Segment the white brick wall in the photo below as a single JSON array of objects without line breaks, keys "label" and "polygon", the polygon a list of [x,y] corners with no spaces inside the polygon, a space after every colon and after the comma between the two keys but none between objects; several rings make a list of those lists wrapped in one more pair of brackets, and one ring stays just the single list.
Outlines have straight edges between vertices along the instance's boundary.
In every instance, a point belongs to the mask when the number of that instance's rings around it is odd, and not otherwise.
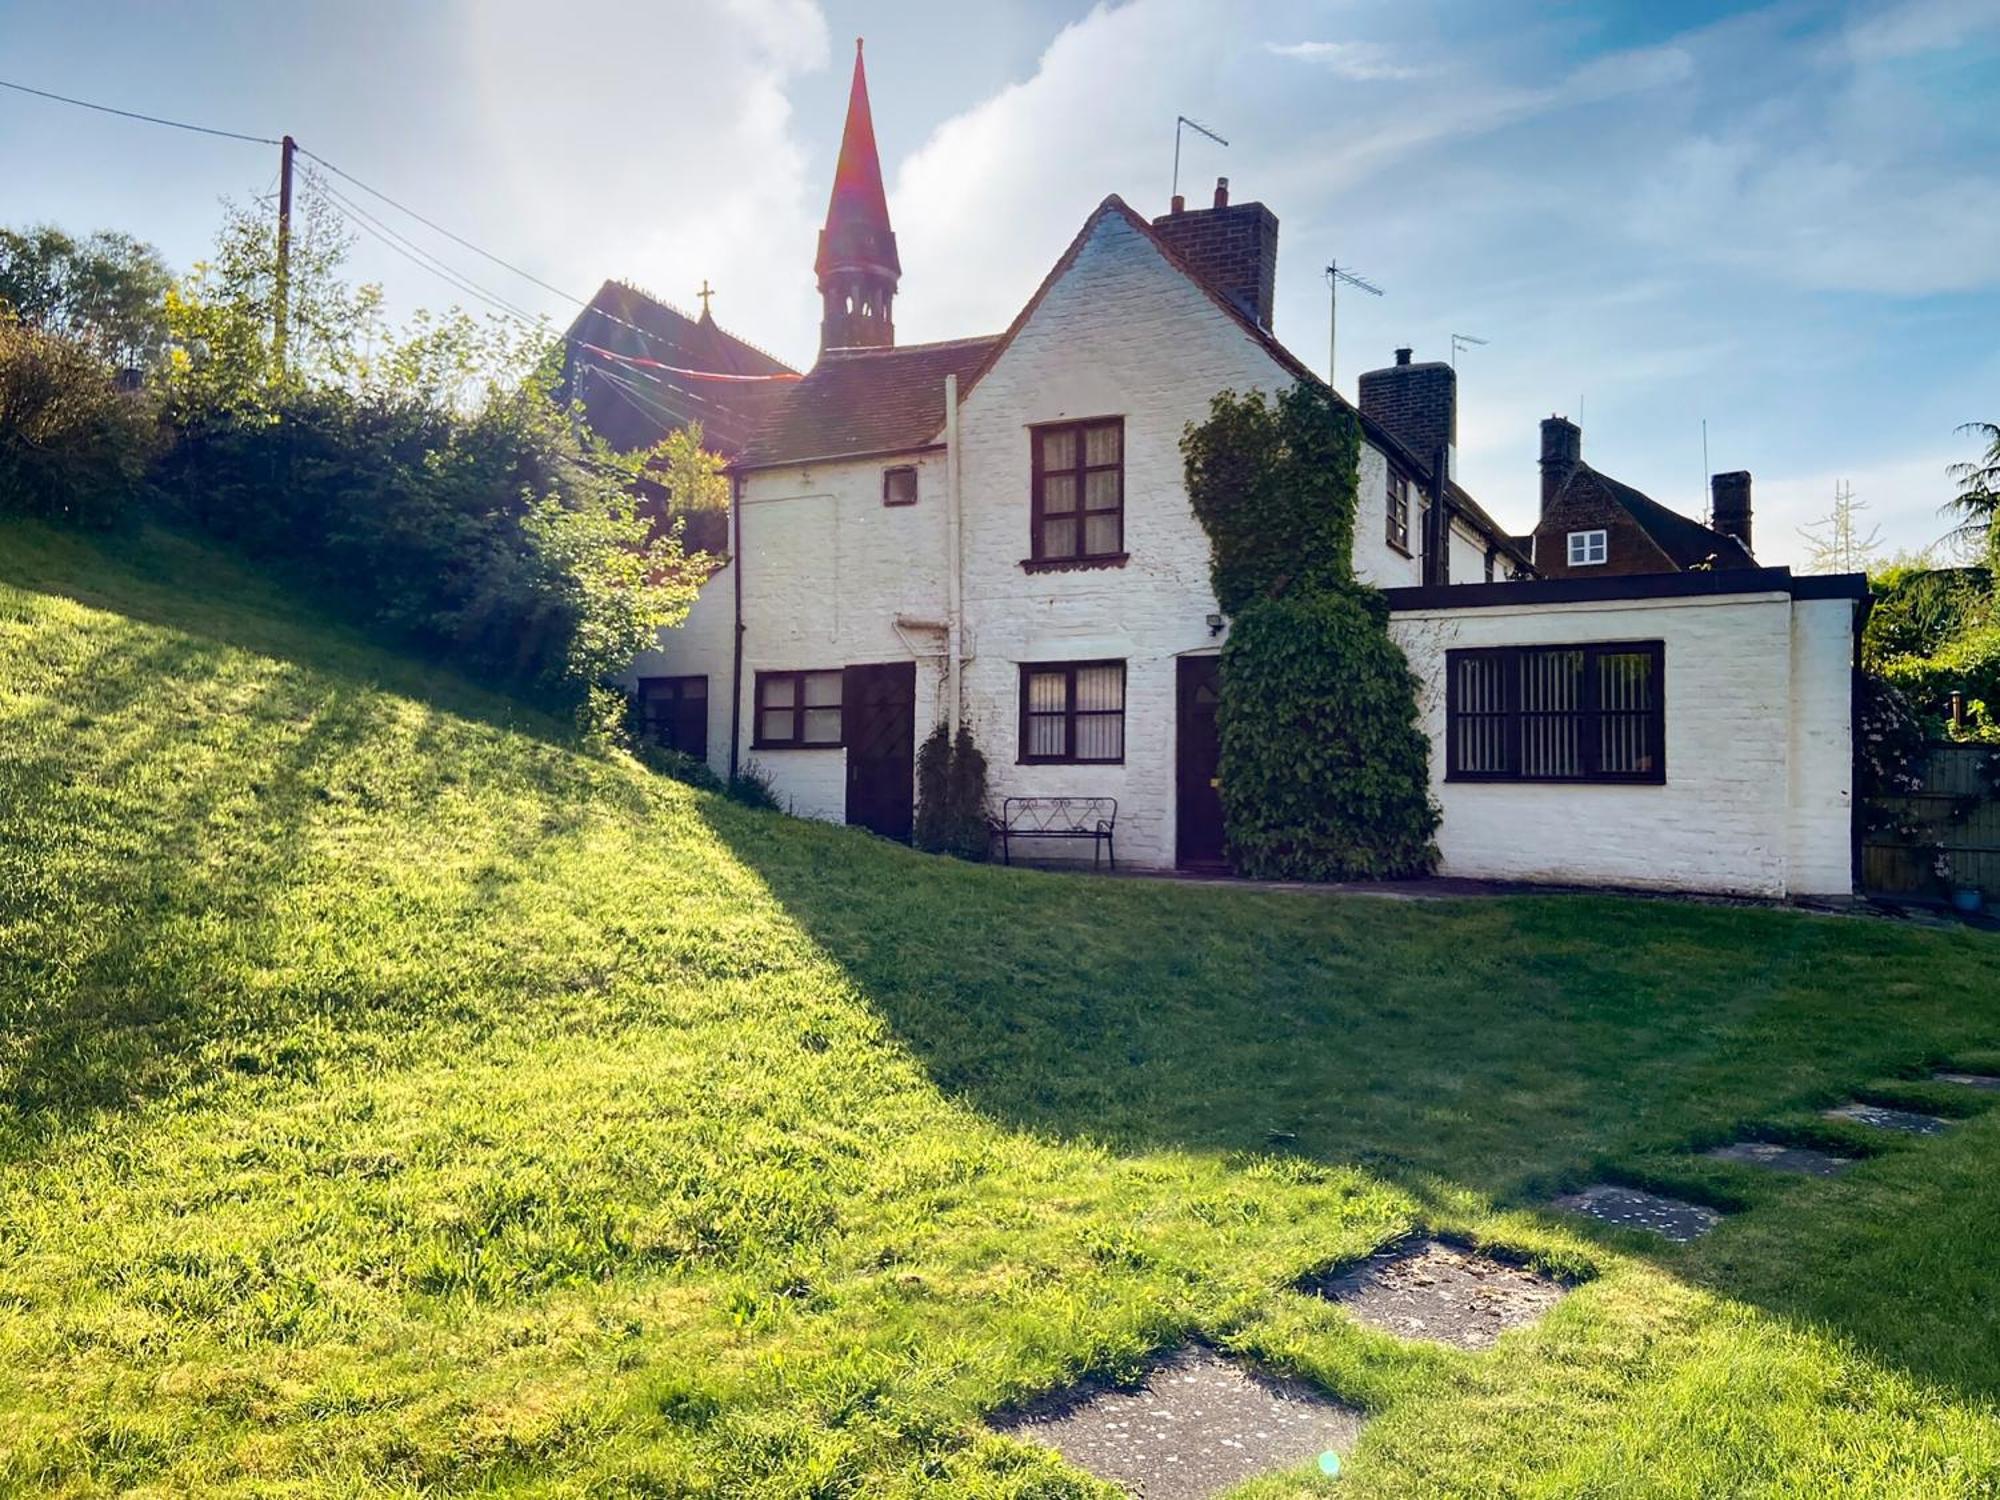
[{"label": "white brick wall", "polygon": [[625,676],[628,689],[639,677],[693,675],[706,675],[708,695],[707,762],[718,774],[726,776],[729,770],[731,651],[734,577],[729,565],[707,579],[681,626],[661,633],[661,649],[641,653]]},{"label": "white brick wall", "polygon": [[[1735,596],[1409,612],[1393,616],[1391,630],[1425,683],[1421,718],[1433,744],[1432,783],[1445,817],[1438,838],[1444,875],[1722,891],[1771,897],[1848,891],[1847,668],[1853,607],[1845,601],[1795,601],[1785,593]],[[1443,655],[1450,648],[1644,639],[1665,642],[1665,785],[1553,785],[1445,782]]]}]

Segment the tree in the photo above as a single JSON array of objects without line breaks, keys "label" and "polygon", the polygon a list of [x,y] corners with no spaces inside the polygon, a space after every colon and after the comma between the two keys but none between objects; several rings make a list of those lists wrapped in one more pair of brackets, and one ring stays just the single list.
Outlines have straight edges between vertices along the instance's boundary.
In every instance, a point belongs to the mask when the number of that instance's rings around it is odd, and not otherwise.
[{"label": "tree", "polygon": [[1957,494],[1948,502],[1947,509],[1961,517],[1961,523],[1948,536],[1969,550],[2000,551],[2000,422],[1971,422],[1958,430],[1985,440],[1988,446],[1978,459],[1951,465],[1946,472],[1960,486]]},{"label": "tree", "polygon": [[[352,387],[366,381],[377,362],[376,345],[390,342],[383,323],[380,288],[370,284],[352,287],[340,273],[353,239],[333,206],[310,189],[295,201],[288,273],[288,332],[285,367],[280,370],[272,344],[276,289],[276,229],[269,216],[228,203],[214,254],[166,290],[165,309],[171,345],[167,385],[170,409],[183,421],[250,414],[311,385]],[[410,339],[421,343],[425,329],[417,326]]]},{"label": "tree", "polygon": [[172,275],[155,249],[136,238],[112,231],[99,231],[80,240],[49,224],[22,230],[0,229],[0,313],[10,312],[24,324],[68,339],[102,360],[120,367],[151,369],[164,357],[168,338],[164,302]]},{"label": "tree", "polygon": [[1849,573],[1870,571],[1876,563],[1880,542],[1879,526],[1871,526],[1865,536],[1859,533],[1856,516],[1867,507],[1867,502],[1855,500],[1852,486],[1843,481],[1835,485],[1832,511],[1816,522],[1797,531],[1808,547],[1806,571],[1812,573]]}]

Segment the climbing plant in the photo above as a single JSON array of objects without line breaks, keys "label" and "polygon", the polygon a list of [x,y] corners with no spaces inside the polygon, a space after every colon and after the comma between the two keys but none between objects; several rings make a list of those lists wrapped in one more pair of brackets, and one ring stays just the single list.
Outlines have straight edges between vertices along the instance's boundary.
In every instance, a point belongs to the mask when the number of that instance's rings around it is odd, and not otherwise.
[{"label": "climbing plant", "polygon": [[1435,865],[1438,810],[1429,793],[1427,738],[1417,721],[1417,680],[1387,630],[1387,601],[1352,576],[1359,436],[1355,417],[1322,386],[1300,383],[1271,401],[1259,393],[1220,392],[1205,423],[1189,425],[1182,442],[1187,490],[1211,542],[1211,581],[1231,628],[1221,656],[1220,775],[1227,852],[1239,872],[1261,878],[1379,878],[1425,873]]}]

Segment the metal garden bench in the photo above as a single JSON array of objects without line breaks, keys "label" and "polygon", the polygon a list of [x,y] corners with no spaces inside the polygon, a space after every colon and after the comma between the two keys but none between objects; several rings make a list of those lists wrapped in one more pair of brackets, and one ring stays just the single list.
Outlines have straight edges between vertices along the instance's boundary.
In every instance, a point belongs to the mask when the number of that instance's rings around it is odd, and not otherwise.
[{"label": "metal garden bench", "polygon": [[1101,852],[1115,872],[1114,834],[1117,809],[1115,797],[1008,797],[1003,799],[1000,831],[1004,863],[1011,864],[1011,841],[1015,838],[1093,840],[1093,869],[1098,867]]}]

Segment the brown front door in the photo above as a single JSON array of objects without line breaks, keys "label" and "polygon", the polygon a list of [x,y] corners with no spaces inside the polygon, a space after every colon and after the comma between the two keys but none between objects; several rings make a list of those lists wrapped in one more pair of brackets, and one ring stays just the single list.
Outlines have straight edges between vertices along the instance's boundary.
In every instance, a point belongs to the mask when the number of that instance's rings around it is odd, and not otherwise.
[{"label": "brown front door", "polygon": [[1219,740],[1216,715],[1219,698],[1219,656],[1196,656],[1178,658],[1177,767],[1177,864],[1181,867],[1214,867],[1224,863],[1223,813],[1219,789]]},{"label": "brown front door", "polygon": [[911,838],[913,821],[915,701],[915,662],[846,667],[843,675],[842,728],[846,754],[845,822],[906,843]]}]

